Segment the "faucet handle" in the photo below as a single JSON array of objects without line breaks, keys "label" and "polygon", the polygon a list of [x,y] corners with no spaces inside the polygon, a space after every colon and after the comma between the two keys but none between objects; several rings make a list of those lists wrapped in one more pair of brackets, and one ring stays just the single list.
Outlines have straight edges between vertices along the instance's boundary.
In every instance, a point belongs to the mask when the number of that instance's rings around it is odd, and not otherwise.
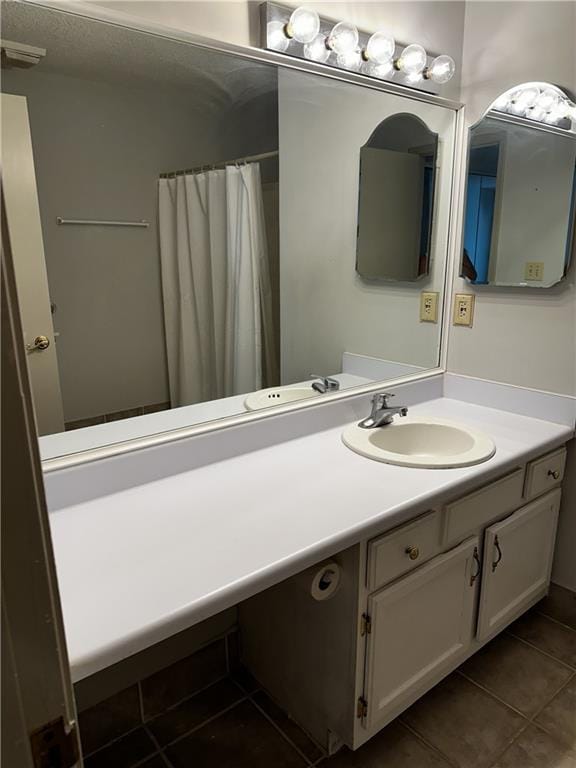
[{"label": "faucet handle", "polygon": [[394,397],[395,395],[394,393],[382,392],[378,392],[373,396],[372,400],[373,404],[380,408],[385,408],[389,406],[387,402],[388,398]]}]

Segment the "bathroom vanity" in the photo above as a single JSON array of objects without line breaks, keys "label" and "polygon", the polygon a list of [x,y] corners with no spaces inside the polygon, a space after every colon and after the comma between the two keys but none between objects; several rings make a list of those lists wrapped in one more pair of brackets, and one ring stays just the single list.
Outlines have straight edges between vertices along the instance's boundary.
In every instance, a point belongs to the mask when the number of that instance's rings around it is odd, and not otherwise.
[{"label": "bathroom vanity", "polygon": [[500,477],[462,496],[456,487],[447,500],[402,525],[369,538],[338,554],[326,566],[325,584],[329,584],[335,563],[341,570],[340,583],[335,595],[325,600],[314,600],[306,588],[318,569],[313,568],[243,603],[240,613],[242,655],[247,666],[282,706],[330,751],[342,743],[356,749],[548,592],[566,453],[564,447],[513,468]]}]

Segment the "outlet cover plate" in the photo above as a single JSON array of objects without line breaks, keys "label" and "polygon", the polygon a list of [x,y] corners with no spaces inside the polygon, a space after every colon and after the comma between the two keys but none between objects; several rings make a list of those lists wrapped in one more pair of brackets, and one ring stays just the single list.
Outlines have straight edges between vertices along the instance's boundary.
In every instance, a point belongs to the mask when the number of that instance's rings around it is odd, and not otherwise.
[{"label": "outlet cover plate", "polygon": [[471,327],[472,325],[474,312],[475,296],[474,294],[455,294],[454,299],[453,324],[456,325]]},{"label": "outlet cover plate", "polygon": [[437,323],[438,317],[438,310],[439,292],[422,292],[420,299],[420,321],[423,322]]}]

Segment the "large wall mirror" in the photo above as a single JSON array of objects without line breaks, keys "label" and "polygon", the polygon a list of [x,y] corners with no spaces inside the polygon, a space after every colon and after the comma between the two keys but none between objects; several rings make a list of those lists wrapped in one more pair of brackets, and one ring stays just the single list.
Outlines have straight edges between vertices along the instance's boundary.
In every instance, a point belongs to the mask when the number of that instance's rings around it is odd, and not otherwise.
[{"label": "large wall mirror", "polygon": [[547,288],[559,283],[565,276],[573,256],[576,194],[576,131],[569,112],[569,101],[564,93],[553,86],[542,83],[530,83],[512,89],[501,96],[482,119],[470,131],[463,252],[461,274],[475,285],[512,286]]},{"label": "large wall mirror", "polygon": [[[331,393],[427,370],[439,366],[441,317],[435,323],[420,321],[421,290],[437,292],[443,306],[456,110],[435,97],[413,98],[277,65],[215,50],[58,10],[14,2],[3,7],[3,73],[3,154],[20,160],[3,168],[8,226],[15,264],[43,457],[48,459],[296,401],[329,397]],[[374,253],[373,273],[385,281],[366,280],[356,270],[358,199],[393,197],[394,186],[400,203],[409,205],[401,231],[385,226],[365,238],[391,246]],[[369,170],[372,193],[364,188],[369,152],[375,155]],[[32,227],[37,193],[42,231]],[[362,161],[362,190],[357,172]]]}]

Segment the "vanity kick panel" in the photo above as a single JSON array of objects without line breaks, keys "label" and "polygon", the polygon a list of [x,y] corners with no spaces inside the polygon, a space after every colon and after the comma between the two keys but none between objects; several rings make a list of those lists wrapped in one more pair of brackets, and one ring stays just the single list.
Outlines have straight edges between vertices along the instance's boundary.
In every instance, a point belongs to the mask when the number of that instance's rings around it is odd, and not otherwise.
[{"label": "vanity kick panel", "polygon": [[494,520],[519,508],[523,502],[524,468],[519,468],[510,474],[469,495],[445,506],[444,546],[457,543],[479,528],[488,524]]},{"label": "vanity kick panel", "polygon": [[557,486],[562,482],[564,475],[566,459],[566,448],[561,449],[531,462],[527,466],[526,480],[524,494],[527,500],[534,498]]},{"label": "vanity kick panel", "polygon": [[440,552],[441,542],[441,515],[439,511],[433,511],[368,543],[368,562],[367,585],[370,591],[378,588],[425,562]]}]

